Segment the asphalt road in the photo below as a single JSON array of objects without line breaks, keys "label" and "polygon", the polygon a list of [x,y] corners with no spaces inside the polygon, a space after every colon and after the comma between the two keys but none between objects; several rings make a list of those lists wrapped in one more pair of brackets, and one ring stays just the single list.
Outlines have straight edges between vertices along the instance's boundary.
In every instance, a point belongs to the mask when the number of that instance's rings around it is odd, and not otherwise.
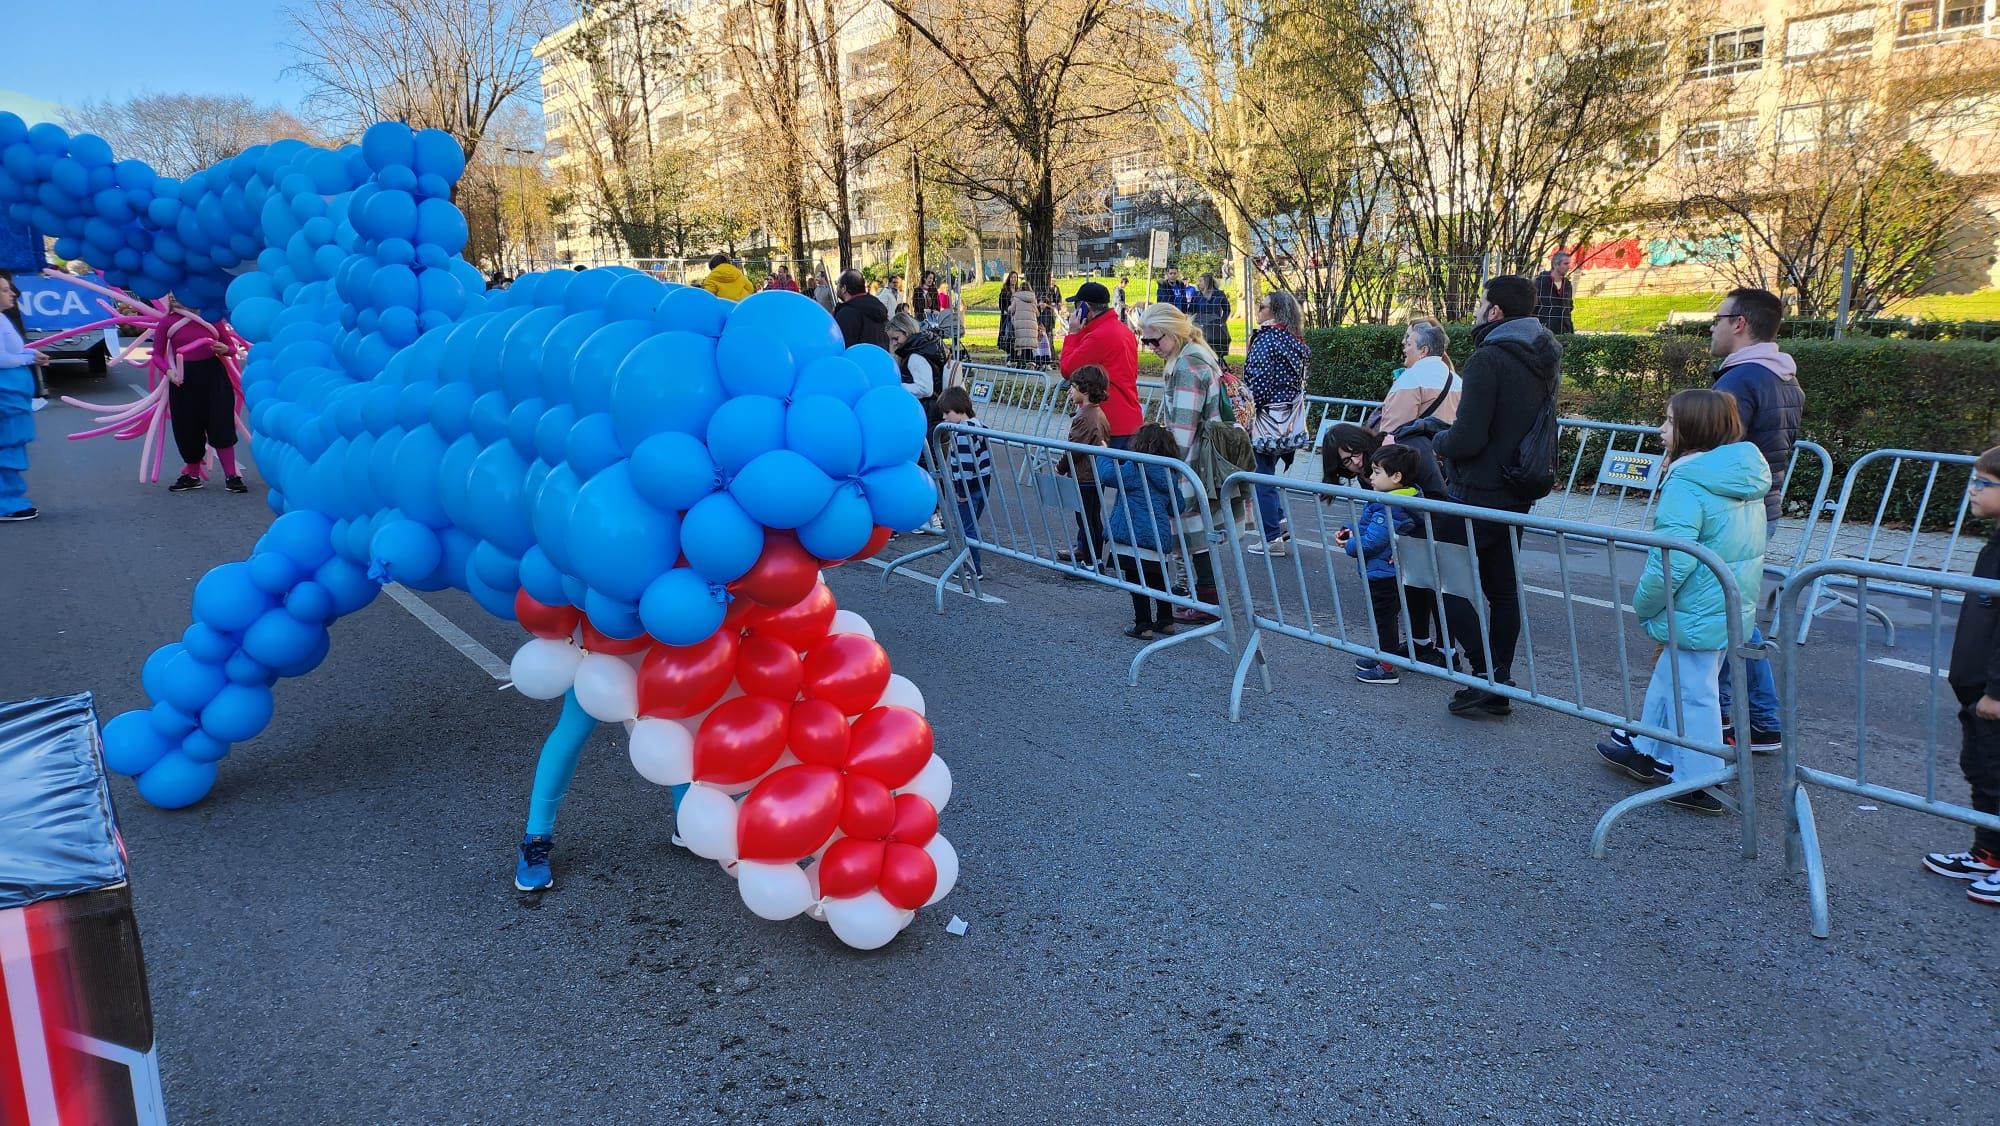
[{"label": "asphalt road", "polygon": [[[757,921],[716,866],[669,846],[669,797],[638,777],[608,735],[587,754],[558,830],[558,889],[536,904],[515,896],[509,878],[535,754],[556,709],[507,691],[387,597],[336,626],[334,654],[308,678],[283,684],[271,729],[227,759],[218,789],[194,810],[165,814],[115,782],[151,979],[168,1104],[176,1122],[875,1122],[1655,1121],[1675,1119],[1992,1122],[2000,1103],[2000,1015],[1989,962],[1999,919],[1917,865],[1922,850],[1962,844],[1960,828],[1823,794],[1817,803],[1835,897],[1834,938],[1808,936],[1803,883],[1782,863],[1774,763],[1764,762],[1763,858],[1741,859],[1733,820],[1645,810],[1615,832],[1608,861],[1587,858],[1590,824],[1630,788],[1594,760],[1589,726],[1528,708],[1502,723],[1447,718],[1443,685],[1354,686],[1339,656],[1288,644],[1274,648],[1275,693],[1251,697],[1240,725],[1224,720],[1229,661],[1201,645],[1171,651],[1128,689],[1125,597],[991,561],[987,586],[1005,605],[954,599],[940,618],[919,586],[856,566],[829,576],[842,605],[869,618],[901,671],[920,684],[958,787],[942,823],[964,860],[960,887],[882,952],[855,954],[815,923]],[[43,413],[30,486],[46,517],[0,530],[1,698],[92,689],[106,718],[140,703],[138,663],[184,628],[192,583],[209,567],[241,556],[270,517],[260,484],[246,497],[134,484],[132,446],[61,441],[83,416],[60,406]],[[1829,619],[1803,710],[1832,753],[1856,706],[1851,625]],[[1870,666],[1871,715],[1890,742],[1921,726],[1929,676]],[[524,635],[450,593],[423,597],[504,660]],[[122,398],[111,382],[69,382],[64,389]]]}]

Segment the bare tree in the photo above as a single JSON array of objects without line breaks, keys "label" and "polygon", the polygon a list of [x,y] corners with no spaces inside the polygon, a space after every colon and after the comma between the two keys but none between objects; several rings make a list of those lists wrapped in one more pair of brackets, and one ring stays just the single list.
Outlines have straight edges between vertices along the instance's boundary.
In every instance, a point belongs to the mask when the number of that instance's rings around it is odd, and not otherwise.
[{"label": "bare tree", "polygon": [[456,201],[468,222],[469,238],[464,256],[489,272],[512,276],[553,257],[551,203],[554,188],[538,149],[539,123],[518,104],[494,121],[476,159],[467,166]]},{"label": "bare tree", "polygon": [[[1786,298],[1797,316],[1831,317],[1837,309],[1846,250],[1855,251],[1854,308],[1873,311],[1918,294],[1960,265],[1968,229],[1982,220],[1975,200],[1989,188],[1983,178],[1955,171],[1989,167],[2000,146],[1990,131],[1996,109],[1996,79],[1928,55],[1899,52],[1886,61],[1828,51],[1831,57],[1791,60],[1781,75],[1779,110],[1767,123],[1751,115],[1689,123],[1674,172],[1675,220],[1702,258],[1733,284],[1766,288]],[[1991,248],[1990,230],[1980,245]]]},{"label": "bare tree", "polygon": [[1355,120],[1395,194],[1397,227],[1413,251],[1431,312],[1456,319],[1470,308],[1487,254],[1493,272],[1527,271],[1549,248],[1578,241],[1618,211],[1660,158],[1661,114],[1673,115],[1690,86],[1667,66],[1666,8],[1658,5],[1553,3],[1548,0],[1470,0],[1450,6],[1413,0],[1335,0],[1321,5],[1301,5],[1287,17],[1286,29],[1336,73],[1360,64],[1359,81],[1331,81],[1321,87]]},{"label": "bare tree", "polygon": [[1014,214],[1019,235],[1023,270],[1037,290],[1047,286],[1055,258],[1055,230],[1066,201],[1102,174],[1105,152],[1120,122],[1128,122],[1143,96],[1121,77],[1132,69],[1120,60],[1140,47],[1129,9],[1113,0],[968,0],[954,5],[932,5],[916,0],[884,0],[926,49],[917,69],[936,73],[929,107],[940,135],[949,139],[929,166],[932,178],[962,190],[974,201],[996,200]]},{"label": "bare tree", "polygon": [[812,201],[803,176],[808,144],[803,134],[805,111],[802,94],[805,60],[794,0],[747,0],[726,10],[718,52],[736,88],[741,92],[755,127],[738,130],[738,155],[749,174],[744,179],[744,188],[763,201],[763,209],[786,257],[802,261],[807,257],[806,215]]},{"label": "bare tree", "polygon": [[142,94],[120,101],[88,102],[65,115],[66,126],[104,136],[121,158],[142,159],[162,175],[184,177],[256,145],[290,137],[316,143],[320,138],[297,117],[274,105],[261,105],[244,96],[177,94]]},{"label": "bare tree", "polygon": [[470,161],[493,120],[510,101],[535,84],[538,67],[531,48],[552,26],[552,0],[308,0],[286,12],[295,34],[292,45],[302,59],[296,68],[314,85],[307,105],[350,133],[377,121],[397,119],[418,128],[438,128],[457,138]]}]

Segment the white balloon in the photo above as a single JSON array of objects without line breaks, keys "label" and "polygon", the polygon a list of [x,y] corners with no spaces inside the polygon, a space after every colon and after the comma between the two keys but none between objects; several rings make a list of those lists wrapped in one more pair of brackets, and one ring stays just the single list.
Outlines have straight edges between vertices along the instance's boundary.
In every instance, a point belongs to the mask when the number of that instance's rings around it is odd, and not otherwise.
[{"label": "white balloon", "polygon": [[958,878],[960,870],[960,861],[954,846],[942,835],[938,833],[923,848],[931,857],[937,872],[936,889],[926,902],[925,907],[936,903],[952,891]]},{"label": "white balloon", "polygon": [[573,685],[579,664],[584,656],[583,652],[567,642],[551,639],[535,638],[524,644],[514,655],[510,664],[510,675],[516,690],[525,697],[533,699],[554,699],[563,696]]},{"label": "white balloon", "polygon": [[676,832],[689,850],[704,858],[720,861],[733,861],[737,859],[737,804],[726,793],[705,784],[697,783],[685,792],[677,810]]},{"label": "white balloon", "polygon": [[802,870],[807,879],[810,894],[812,898],[805,912],[810,919],[825,922],[824,902],[820,887],[820,876],[819,871],[820,855],[816,855],[805,864]]},{"label": "white balloon", "polygon": [[739,875],[740,861],[717,861],[719,866],[731,879],[738,879]]},{"label": "white balloon", "polygon": [[798,865],[742,861],[737,866],[739,893],[746,906],[760,918],[775,921],[789,920],[805,911],[811,904],[814,897],[805,873]]},{"label": "white balloon", "polygon": [[829,634],[854,634],[873,639],[875,634],[868,622],[859,614],[849,610],[841,609],[836,611],[829,630]]},{"label": "white balloon", "polygon": [[899,674],[891,674],[884,691],[876,706],[897,706],[910,709],[921,715],[925,713],[925,703],[922,693],[913,682]]},{"label": "white balloon", "polygon": [[951,773],[946,763],[940,756],[933,754],[916,776],[897,792],[912,793],[924,797],[941,814],[952,795],[953,784]]},{"label": "white balloon", "polygon": [[671,720],[644,718],[632,725],[629,753],[633,766],[642,777],[656,785],[669,786],[691,783],[693,779],[693,738],[683,726]]},{"label": "white balloon", "polygon": [[636,718],[638,705],[637,692],[637,676],[631,666],[617,656],[593,653],[585,655],[577,666],[575,688],[579,705],[594,718],[604,722],[621,722]]},{"label": "white balloon", "polygon": [[891,904],[877,891],[871,890],[857,897],[845,898],[830,898],[823,901],[827,922],[840,940],[851,947],[864,950],[877,949],[892,940],[903,926],[903,912]]}]

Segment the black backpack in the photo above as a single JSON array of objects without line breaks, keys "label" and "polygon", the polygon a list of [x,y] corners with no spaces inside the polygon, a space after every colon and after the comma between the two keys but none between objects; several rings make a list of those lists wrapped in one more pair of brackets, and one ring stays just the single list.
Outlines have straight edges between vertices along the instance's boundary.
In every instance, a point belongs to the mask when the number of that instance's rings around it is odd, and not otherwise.
[{"label": "black backpack", "polygon": [[1552,492],[1555,484],[1559,451],[1559,424],[1557,415],[1555,394],[1553,388],[1530,428],[1522,437],[1514,459],[1500,467],[1500,475],[1510,490],[1522,501],[1531,502],[1544,498]]}]

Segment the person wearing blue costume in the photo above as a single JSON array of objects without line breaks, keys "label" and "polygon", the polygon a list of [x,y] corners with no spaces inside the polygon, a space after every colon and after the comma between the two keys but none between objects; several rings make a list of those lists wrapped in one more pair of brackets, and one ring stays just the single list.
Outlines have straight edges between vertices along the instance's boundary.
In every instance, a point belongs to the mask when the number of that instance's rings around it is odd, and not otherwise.
[{"label": "person wearing blue costume", "polygon": [[[515,886],[520,892],[537,893],[549,891],[554,883],[551,856],[556,818],[587,743],[598,722],[580,705],[573,689],[564,694],[562,710],[555,726],[545,740],[537,761],[524,835],[518,847]],[[672,803],[676,811],[688,785],[672,786]]]},{"label": "person wearing blue costume", "polygon": [[0,274],[0,522],[17,522],[33,519],[39,512],[26,495],[24,474],[28,466],[27,447],[37,434],[32,405],[36,392],[35,367],[46,362],[46,357],[30,349],[7,313],[13,310],[19,295],[10,277]]}]

